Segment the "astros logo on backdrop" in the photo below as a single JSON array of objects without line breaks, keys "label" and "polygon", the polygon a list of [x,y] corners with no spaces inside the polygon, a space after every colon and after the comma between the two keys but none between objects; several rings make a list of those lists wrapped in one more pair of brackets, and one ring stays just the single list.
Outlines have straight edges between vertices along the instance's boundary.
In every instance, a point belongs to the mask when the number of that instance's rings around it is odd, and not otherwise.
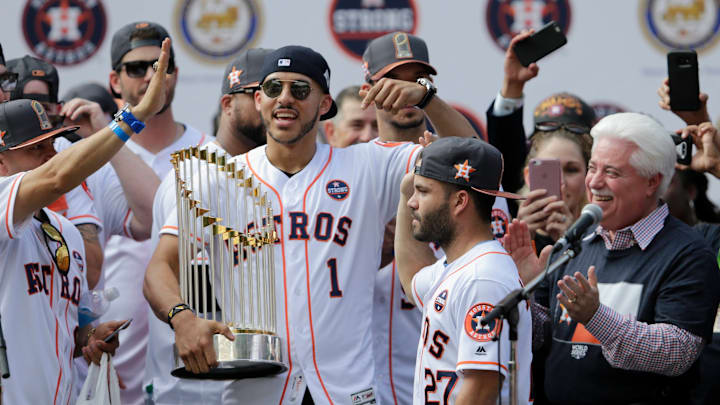
[{"label": "astros logo on backdrop", "polygon": [[202,0],[183,0],[177,2],[176,13],[176,29],[184,41],[180,42],[189,46],[191,53],[207,61],[225,63],[254,43],[261,28],[261,15],[259,7],[255,0],[216,0],[211,2]]},{"label": "astros logo on backdrop", "polygon": [[486,22],[490,35],[498,46],[505,50],[513,36],[525,29],[538,29],[549,22],[554,21],[560,26],[564,34],[567,35],[571,19],[571,9],[568,0],[488,0],[486,12]]},{"label": "astros logo on backdrop", "polygon": [[81,63],[90,58],[100,47],[104,39],[107,26],[106,15],[101,0],[28,0],[23,13],[22,22],[22,28],[27,45],[35,55],[55,65],[73,65]]},{"label": "astros logo on backdrop", "polygon": [[391,32],[400,31],[414,34],[417,26],[417,9],[414,0],[334,0],[329,9],[329,26],[333,37],[340,48],[351,57],[360,60],[368,42],[378,37]]},{"label": "astros logo on backdrop", "polygon": [[640,15],[645,34],[649,37],[652,43],[663,52],[673,49],[695,49],[699,51],[708,49],[717,42],[720,25],[720,5],[717,0],[695,0],[671,1],[645,0],[640,3]]}]

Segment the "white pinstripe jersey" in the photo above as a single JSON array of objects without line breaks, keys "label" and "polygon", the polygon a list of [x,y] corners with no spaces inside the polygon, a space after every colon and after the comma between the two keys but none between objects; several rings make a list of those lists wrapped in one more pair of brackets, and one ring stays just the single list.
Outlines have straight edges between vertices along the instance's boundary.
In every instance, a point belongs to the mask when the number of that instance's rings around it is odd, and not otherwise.
[{"label": "white pinstripe jersey", "polygon": [[[460,390],[463,370],[468,369],[498,371],[505,376],[502,393],[503,402],[507,403],[509,379],[507,372],[509,356],[508,326],[506,321],[492,323],[484,328],[478,321],[510,292],[521,287],[519,275],[513,261],[498,241],[492,240],[478,244],[447,266],[444,257],[417,273],[412,281],[413,297],[423,315],[423,328],[418,346],[413,395],[415,404],[423,404],[433,400],[442,405],[454,403]],[[520,312],[518,350],[519,399],[521,404],[531,403],[530,385],[531,349],[532,328],[530,310],[524,302],[519,307]],[[491,341],[496,334],[500,334],[499,342]]]},{"label": "white pinstripe jersey", "polygon": [[67,244],[70,257],[70,265],[66,275],[60,272],[50,252],[55,250],[61,245],[49,239],[47,243],[39,220],[30,215],[17,224],[12,221],[16,195],[25,173],[0,178],[0,255],[4,261],[0,269],[0,308],[3,330],[7,345],[7,355],[12,378],[2,380],[2,404],[61,404],[74,403],[72,360],[75,344],[74,333],[78,323],[78,306],[80,294],[88,288],[84,271],[86,266],[83,240],[78,230],[65,218],[49,210],[44,209],[52,225],[61,232]]},{"label": "white pinstripe jersey", "polygon": [[[230,385],[223,398],[226,403],[236,403],[240,397],[246,403],[271,403],[297,404],[301,403],[306,384],[317,403],[353,404],[353,393],[360,397],[374,395],[374,368],[371,345],[371,316],[375,274],[379,265],[381,244],[385,225],[395,214],[399,197],[399,185],[403,175],[411,168],[420,146],[407,143],[395,144],[374,141],[341,149],[318,143],[314,156],[304,169],[290,177],[273,166],[266,157],[266,147],[257,148],[235,159],[249,170],[272,202],[280,241],[275,245],[276,297],[278,333],[283,343],[283,356],[290,370],[275,377],[237,381]],[[173,217],[167,225],[176,226],[178,217]]]}]

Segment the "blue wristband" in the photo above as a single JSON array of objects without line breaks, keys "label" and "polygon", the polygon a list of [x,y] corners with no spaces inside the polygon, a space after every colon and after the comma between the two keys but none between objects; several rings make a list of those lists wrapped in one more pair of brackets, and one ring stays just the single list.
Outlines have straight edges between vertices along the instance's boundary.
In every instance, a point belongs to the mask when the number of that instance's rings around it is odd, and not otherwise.
[{"label": "blue wristband", "polygon": [[123,142],[127,142],[130,138],[130,135],[129,135],[121,128],[117,122],[113,120],[113,121],[110,122],[109,127]]}]

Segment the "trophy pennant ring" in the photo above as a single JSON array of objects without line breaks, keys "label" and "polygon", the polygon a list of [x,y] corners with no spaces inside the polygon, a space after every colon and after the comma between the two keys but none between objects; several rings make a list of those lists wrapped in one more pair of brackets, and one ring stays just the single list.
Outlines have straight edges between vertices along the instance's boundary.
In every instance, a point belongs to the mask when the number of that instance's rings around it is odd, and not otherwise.
[{"label": "trophy pennant ring", "polygon": [[288,370],[282,359],[281,340],[277,335],[275,290],[274,245],[277,239],[271,202],[245,170],[239,167],[223,152],[194,147],[175,152],[171,159],[175,173],[179,253],[179,281],[182,300],[194,310],[198,317],[218,321],[228,325],[236,340],[232,341],[219,334],[213,335],[213,343],[219,365],[208,373],[194,374],[186,370],[182,361],[175,350],[175,367],[171,375],[184,378],[225,379],[254,378],[277,374]]}]

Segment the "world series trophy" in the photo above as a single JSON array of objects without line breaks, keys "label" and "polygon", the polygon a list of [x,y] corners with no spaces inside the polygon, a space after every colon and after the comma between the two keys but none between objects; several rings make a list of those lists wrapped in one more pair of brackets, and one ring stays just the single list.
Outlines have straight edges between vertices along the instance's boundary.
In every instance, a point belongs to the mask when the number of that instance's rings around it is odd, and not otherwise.
[{"label": "world series trophy", "polygon": [[208,373],[194,374],[186,369],[175,348],[175,367],[171,375],[184,378],[221,379],[255,378],[277,374],[288,370],[282,359],[281,340],[277,335],[274,258],[274,245],[277,238],[273,216],[272,204],[254,183],[252,176],[241,169],[224,153],[194,147],[176,152],[172,156],[176,182],[176,197],[178,221],[179,281],[182,300],[195,311],[198,317],[222,322],[228,326],[235,338],[233,342],[219,334],[213,335],[213,343],[219,365]]}]

